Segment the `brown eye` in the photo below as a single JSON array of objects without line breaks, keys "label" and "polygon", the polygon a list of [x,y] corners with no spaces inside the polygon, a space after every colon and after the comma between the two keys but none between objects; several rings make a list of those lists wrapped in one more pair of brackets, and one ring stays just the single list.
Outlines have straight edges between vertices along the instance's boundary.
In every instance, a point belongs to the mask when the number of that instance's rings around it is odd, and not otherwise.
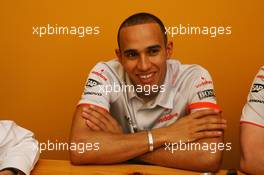
[{"label": "brown eye", "polygon": [[154,56],[158,54],[159,53],[159,49],[150,49],[149,51],[149,55]]},{"label": "brown eye", "polygon": [[125,56],[130,58],[134,58],[138,56],[139,55],[135,52],[128,52],[130,53],[126,53]]}]

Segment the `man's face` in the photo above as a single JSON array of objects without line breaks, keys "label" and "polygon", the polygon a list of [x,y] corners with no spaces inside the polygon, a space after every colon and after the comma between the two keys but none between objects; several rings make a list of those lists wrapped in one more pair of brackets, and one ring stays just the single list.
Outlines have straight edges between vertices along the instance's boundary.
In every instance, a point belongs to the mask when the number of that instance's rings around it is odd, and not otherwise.
[{"label": "man's face", "polygon": [[166,70],[166,61],[168,57],[170,57],[172,49],[172,43],[170,42],[166,48],[164,41],[163,35],[159,26],[157,23],[149,23],[145,24],[134,25],[127,27],[121,29],[120,34],[120,50],[116,50],[117,55],[126,72],[127,72],[131,80],[134,85],[143,85],[141,86],[149,85],[151,86],[156,85],[160,86],[163,82],[165,78]]}]

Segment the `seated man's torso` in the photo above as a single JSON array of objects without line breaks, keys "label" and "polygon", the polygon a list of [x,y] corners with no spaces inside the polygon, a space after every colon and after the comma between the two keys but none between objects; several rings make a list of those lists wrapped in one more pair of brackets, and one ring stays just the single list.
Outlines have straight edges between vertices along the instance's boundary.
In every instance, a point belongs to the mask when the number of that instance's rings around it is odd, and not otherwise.
[{"label": "seated man's torso", "polygon": [[[207,71],[200,66],[196,65],[182,65],[179,61],[171,59],[167,61],[167,70],[165,79],[163,85],[163,91],[158,93],[156,98],[146,103],[138,96],[135,90],[127,90],[127,85],[131,86],[132,84],[127,74],[120,63],[116,60],[112,60],[104,63],[98,63],[91,72],[88,78],[84,93],[79,103],[80,104],[91,104],[99,106],[109,111],[121,125],[124,131],[129,132],[132,130],[136,131],[147,130],[154,128],[158,128],[170,125],[181,117],[189,113],[188,106],[196,103],[201,108],[207,108],[208,103],[216,104],[216,103],[212,80]],[[107,92],[103,92],[104,88]]]}]

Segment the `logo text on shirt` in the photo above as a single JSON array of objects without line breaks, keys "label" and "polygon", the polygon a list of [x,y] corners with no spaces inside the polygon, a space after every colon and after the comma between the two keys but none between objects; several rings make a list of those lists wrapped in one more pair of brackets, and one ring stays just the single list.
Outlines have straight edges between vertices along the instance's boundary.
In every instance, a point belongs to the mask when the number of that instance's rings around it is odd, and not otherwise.
[{"label": "logo text on shirt", "polygon": [[210,84],[214,83],[212,81],[208,81],[203,77],[201,77],[202,82],[194,86],[197,88]]},{"label": "logo text on shirt", "polygon": [[253,86],[251,92],[253,93],[257,93],[262,90],[264,89],[264,85],[262,84],[253,84]]},{"label": "logo text on shirt", "polygon": [[107,78],[102,74],[104,71],[104,69],[101,69],[99,73],[99,71],[92,71],[92,74],[94,74],[106,81],[107,81]]},{"label": "logo text on shirt", "polygon": [[166,121],[170,120],[175,117],[178,116],[178,113],[173,113],[175,114],[171,114],[163,116],[159,119],[157,123],[165,122]]},{"label": "logo text on shirt", "polygon": [[213,89],[206,89],[208,90],[200,91],[197,93],[200,100],[205,99],[203,98],[215,97],[215,94]]},{"label": "logo text on shirt", "polygon": [[102,84],[97,81],[93,79],[91,79],[89,78],[87,83],[86,86],[91,87],[92,87]]},{"label": "logo text on shirt", "polygon": [[257,78],[259,78],[263,80],[264,80],[264,75],[257,75]]}]

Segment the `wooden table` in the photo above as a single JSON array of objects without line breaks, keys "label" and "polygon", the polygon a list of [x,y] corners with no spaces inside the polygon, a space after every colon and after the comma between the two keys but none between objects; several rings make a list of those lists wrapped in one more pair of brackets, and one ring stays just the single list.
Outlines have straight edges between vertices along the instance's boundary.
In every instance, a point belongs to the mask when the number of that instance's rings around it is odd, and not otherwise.
[{"label": "wooden table", "polygon": [[[73,166],[69,161],[63,160],[49,160],[41,159],[37,164],[31,175],[201,175],[202,173],[169,168],[157,166],[147,165],[122,164],[112,165],[99,165]],[[226,175],[227,170],[222,170],[215,174],[220,175]],[[243,175],[242,173],[238,172],[239,175]]]}]

